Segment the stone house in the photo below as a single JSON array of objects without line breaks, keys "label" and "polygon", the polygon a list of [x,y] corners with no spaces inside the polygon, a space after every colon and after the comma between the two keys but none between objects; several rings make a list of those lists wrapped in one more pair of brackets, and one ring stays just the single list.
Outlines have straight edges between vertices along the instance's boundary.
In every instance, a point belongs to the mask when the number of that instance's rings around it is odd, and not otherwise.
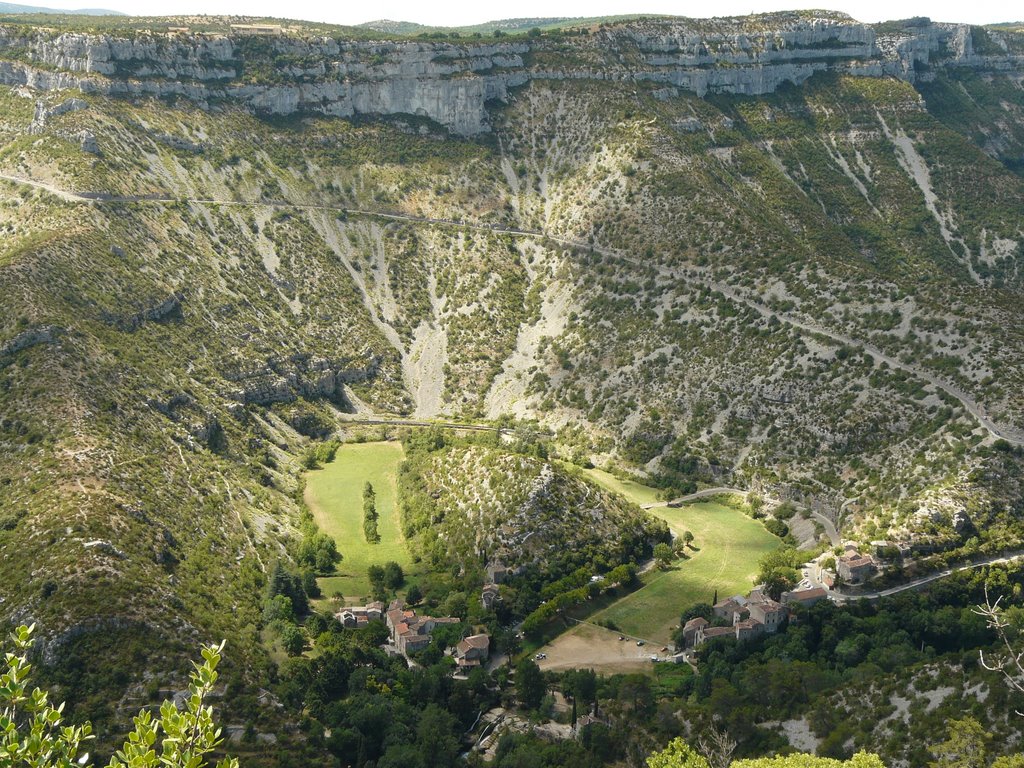
[{"label": "stone house", "polygon": [[498,585],[494,583],[484,584],[481,595],[481,599],[482,605],[485,610],[491,610],[496,602],[500,601],[501,597]]},{"label": "stone house", "polygon": [[702,617],[695,617],[684,624],[682,633],[685,647],[691,647],[696,645],[696,637],[699,631],[704,628],[709,626],[709,622]]},{"label": "stone house", "polygon": [[464,638],[455,647],[454,657],[460,669],[467,669],[481,666],[489,657],[489,651],[490,637],[486,634],[481,633]]},{"label": "stone house", "polygon": [[499,584],[504,583],[508,576],[508,569],[499,561],[492,561],[486,565],[486,570],[488,581],[493,584]]},{"label": "stone house", "polygon": [[788,616],[788,609],[779,603],[765,596],[761,596],[760,600],[750,600],[747,604],[747,609],[749,616],[748,620],[760,623],[766,633],[776,633]]},{"label": "stone house", "polygon": [[336,613],[335,616],[346,628],[360,628],[366,626],[369,621],[380,620],[383,618],[384,610],[384,606],[382,602],[378,601],[374,601],[363,607],[347,607]]},{"label": "stone house", "polygon": [[735,631],[734,627],[721,627],[703,626],[698,629],[695,636],[695,645],[700,645],[706,642],[731,637],[735,637]]},{"label": "stone house", "polygon": [[733,624],[748,617],[747,607],[747,598],[739,595],[735,595],[717,603],[713,607],[713,611],[715,616],[726,620]]},{"label": "stone house", "polygon": [[874,559],[869,555],[864,555],[855,549],[848,549],[845,554],[837,558],[837,571],[841,579],[850,584],[861,584],[872,575],[875,569]]}]

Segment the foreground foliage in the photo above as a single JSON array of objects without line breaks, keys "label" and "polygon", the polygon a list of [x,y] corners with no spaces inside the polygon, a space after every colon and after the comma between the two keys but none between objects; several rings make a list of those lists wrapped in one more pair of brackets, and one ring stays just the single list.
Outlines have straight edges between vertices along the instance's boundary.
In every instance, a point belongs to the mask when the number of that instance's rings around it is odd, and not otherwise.
[{"label": "foreground foliage", "polygon": [[[88,765],[89,754],[80,754],[85,742],[93,738],[92,727],[88,722],[77,726],[63,724],[64,703],[52,707],[47,693],[38,688],[28,689],[32,666],[28,660],[34,627],[21,625],[12,635],[14,651],[5,654],[5,670],[0,676],[0,768],[69,768],[73,765]],[[183,712],[170,701],[163,702],[157,716],[145,709],[134,718],[135,728],[109,762],[109,768],[201,768],[207,764],[208,756],[221,744],[220,733],[213,720],[213,710],[206,702],[218,678],[216,670],[224,644],[202,648],[203,664],[195,663]],[[237,758],[223,758],[217,764],[217,768],[238,768]]]}]

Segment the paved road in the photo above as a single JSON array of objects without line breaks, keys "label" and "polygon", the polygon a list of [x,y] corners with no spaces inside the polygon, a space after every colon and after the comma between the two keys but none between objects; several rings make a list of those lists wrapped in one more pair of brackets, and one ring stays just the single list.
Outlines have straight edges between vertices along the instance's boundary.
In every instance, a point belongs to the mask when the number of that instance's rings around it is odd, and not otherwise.
[{"label": "paved road", "polygon": [[394,419],[383,417],[347,417],[343,415],[339,419],[340,423],[359,425],[380,425],[385,426],[435,428],[457,430],[496,432],[500,434],[513,434],[512,429],[483,424],[471,423],[448,422]]},{"label": "paved road", "polygon": [[715,487],[705,489],[664,502],[659,502],[643,505],[642,509],[650,509],[658,507],[675,506],[692,501],[713,496],[732,493],[746,496],[749,491],[730,487]]},{"label": "paved road", "polygon": [[940,579],[945,578],[953,574],[995,564],[1007,563],[1024,558],[1024,550],[1006,555],[995,556],[979,561],[943,570],[894,587],[878,591],[858,594],[845,594],[836,589],[832,591],[833,599],[837,602],[841,603],[859,600],[874,600],[917,588]]},{"label": "paved road", "polygon": [[943,391],[955,399],[992,435],[1018,445],[1024,445],[1024,427],[997,424],[988,417],[986,409],[960,388],[915,365],[903,361],[884,352],[875,346],[804,320],[780,313],[751,298],[740,294],[731,287],[713,280],[699,269],[674,269],[630,257],[623,253],[593,246],[588,243],[555,236],[543,231],[493,225],[475,224],[457,220],[422,217],[390,212],[325,205],[293,203],[282,201],[253,202],[211,199],[183,199],[154,196],[115,196],[104,193],[72,192],[48,184],[17,176],[0,174],[1,179],[47,191],[67,201],[86,203],[179,203],[332,211],[353,215],[361,215],[413,223],[460,227],[474,230],[545,239],[570,247],[587,250],[645,268],[653,267],[673,279],[700,283],[736,303],[743,304],[765,318],[773,318],[805,333],[821,335],[843,345],[861,348],[877,362],[883,362],[893,368],[905,371]]}]

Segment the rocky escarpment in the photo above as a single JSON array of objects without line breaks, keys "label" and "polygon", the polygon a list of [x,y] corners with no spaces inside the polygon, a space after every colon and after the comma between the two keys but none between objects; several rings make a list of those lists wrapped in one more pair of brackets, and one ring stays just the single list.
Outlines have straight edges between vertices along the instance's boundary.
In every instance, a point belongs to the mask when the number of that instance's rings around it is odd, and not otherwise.
[{"label": "rocky escarpment", "polygon": [[488,131],[487,102],[507,100],[509,91],[534,79],[589,79],[663,83],[657,95],[668,98],[678,89],[704,94],[718,92],[757,95],[772,92],[785,82],[799,84],[823,69],[867,76],[891,75],[912,81],[931,65],[1004,69],[1024,66],[1016,34],[985,32],[990,48],[983,56],[975,51],[972,27],[915,20],[881,31],[839,14],[790,14],[712,20],[648,19],[602,27],[592,34],[561,38],[538,37],[512,42],[466,44],[416,41],[359,41],[281,33],[273,37],[250,37],[242,34],[140,33],[131,39],[102,35],[62,33],[0,26],[0,82],[43,90],[73,89],[109,94],[187,97],[204,105],[223,99],[237,100],[256,112],[280,115],[303,113],[340,116],[409,114],[425,116],[464,136]]},{"label": "rocky escarpment", "polygon": [[363,366],[351,361],[331,360],[303,355],[294,355],[285,359],[271,358],[264,365],[250,366],[240,366],[227,372],[224,377],[235,385],[230,394],[231,399],[244,404],[258,404],[265,405],[278,402],[292,402],[299,398],[332,400],[344,408],[350,407],[344,391],[344,385],[366,381],[378,375],[381,360],[372,356]]}]

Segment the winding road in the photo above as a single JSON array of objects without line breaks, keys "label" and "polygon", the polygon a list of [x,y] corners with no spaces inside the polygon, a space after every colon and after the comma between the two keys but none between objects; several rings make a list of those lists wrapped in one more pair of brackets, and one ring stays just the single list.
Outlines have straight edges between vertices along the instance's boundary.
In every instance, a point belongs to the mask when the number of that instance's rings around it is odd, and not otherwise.
[{"label": "winding road", "polygon": [[842,603],[859,600],[874,600],[893,595],[922,586],[957,573],[990,565],[1007,563],[1024,558],[1024,550],[1006,555],[995,556],[960,566],[945,569],[894,587],[873,592],[854,594],[845,594],[835,588],[830,594],[832,599],[838,603]]},{"label": "winding road", "polygon": [[445,422],[417,420],[393,419],[381,417],[354,417],[350,418],[343,415],[338,418],[342,424],[359,425],[374,425],[404,427],[437,428],[442,429],[476,431],[493,432],[500,434],[513,434],[512,429],[490,425],[471,423]]},{"label": "winding road", "polygon": [[[643,505],[642,509],[649,509],[670,506],[674,507],[689,502],[728,493],[747,496],[750,491],[729,487],[715,487],[705,489],[667,501]],[[812,517],[822,525],[833,547],[841,544],[841,538],[834,523],[823,515],[803,505],[795,504],[797,506],[808,511]]]},{"label": "winding road", "polygon": [[118,196],[95,192],[71,192],[46,183],[19,176],[0,173],[0,179],[46,191],[68,202],[91,204],[171,203],[327,211],[372,217],[401,222],[445,226],[524,237],[545,239],[569,247],[586,250],[644,268],[655,268],[663,275],[673,279],[698,283],[721,294],[731,301],[744,305],[764,318],[777,320],[807,334],[816,334],[830,339],[836,343],[861,349],[875,361],[906,372],[942,391],[958,401],[990,435],[1018,445],[1024,445],[1024,427],[997,424],[989,417],[985,408],[960,388],[913,364],[905,362],[872,345],[807,321],[784,315],[757,301],[736,292],[734,288],[714,280],[698,269],[674,269],[630,257],[620,252],[593,246],[587,243],[557,236],[541,231],[494,225],[476,224],[458,220],[421,217],[399,213],[326,205],[293,203],[285,201],[252,202],[198,198],[190,199],[155,196]]}]

